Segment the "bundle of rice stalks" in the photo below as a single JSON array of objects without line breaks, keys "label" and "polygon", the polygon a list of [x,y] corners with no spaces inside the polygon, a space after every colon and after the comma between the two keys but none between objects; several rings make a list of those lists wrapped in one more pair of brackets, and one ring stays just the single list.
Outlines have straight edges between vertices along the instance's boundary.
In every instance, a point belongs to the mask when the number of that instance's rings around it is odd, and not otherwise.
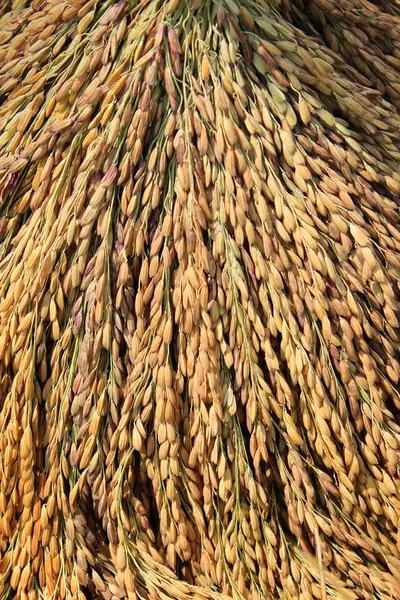
[{"label": "bundle of rice stalks", "polygon": [[398,200],[400,189],[400,88],[396,75],[400,61],[398,3],[383,1],[374,6],[364,0],[267,1],[159,0],[17,0],[3,4],[0,37],[0,597],[19,600],[216,599],[387,600],[400,597],[399,377],[400,241]]}]

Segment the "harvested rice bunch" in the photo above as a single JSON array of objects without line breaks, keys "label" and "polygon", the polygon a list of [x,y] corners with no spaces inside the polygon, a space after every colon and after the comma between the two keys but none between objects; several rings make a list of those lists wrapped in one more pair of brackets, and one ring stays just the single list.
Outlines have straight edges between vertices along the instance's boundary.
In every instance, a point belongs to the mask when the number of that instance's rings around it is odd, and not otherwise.
[{"label": "harvested rice bunch", "polygon": [[399,476],[400,440],[399,408],[400,146],[399,86],[393,78],[398,59],[398,20],[394,2],[382,2],[373,10],[349,3],[339,17],[334,3],[314,0],[303,16],[300,0],[280,5],[264,0],[182,1],[15,0],[0,22],[0,599],[188,599],[192,598],[389,600],[400,596]]}]

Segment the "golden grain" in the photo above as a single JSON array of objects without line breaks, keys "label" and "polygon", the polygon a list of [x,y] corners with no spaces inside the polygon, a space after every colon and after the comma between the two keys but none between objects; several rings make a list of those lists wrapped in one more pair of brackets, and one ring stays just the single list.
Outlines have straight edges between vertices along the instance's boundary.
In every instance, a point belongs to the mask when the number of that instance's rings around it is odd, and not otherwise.
[{"label": "golden grain", "polygon": [[42,598],[101,599],[266,598],[374,600],[399,597],[399,531],[398,470],[399,450],[399,269],[398,196],[400,185],[399,9],[395,2],[311,0],[200,3],[71,0],[21,2],[4,1],[0,8],[0,190],[0,596],[26,600]]}]

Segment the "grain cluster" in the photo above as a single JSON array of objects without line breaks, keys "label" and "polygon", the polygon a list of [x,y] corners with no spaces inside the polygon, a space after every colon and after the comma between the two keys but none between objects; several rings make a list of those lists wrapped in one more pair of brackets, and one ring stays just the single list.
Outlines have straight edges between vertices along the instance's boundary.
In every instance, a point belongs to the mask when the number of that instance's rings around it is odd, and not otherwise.
[{"label": "grain cluster", "polygon": [[0,8],[0,600],[392,600],[400,598],[400,216],[400,3],[394,0],[146,0],[2,0]]}]

